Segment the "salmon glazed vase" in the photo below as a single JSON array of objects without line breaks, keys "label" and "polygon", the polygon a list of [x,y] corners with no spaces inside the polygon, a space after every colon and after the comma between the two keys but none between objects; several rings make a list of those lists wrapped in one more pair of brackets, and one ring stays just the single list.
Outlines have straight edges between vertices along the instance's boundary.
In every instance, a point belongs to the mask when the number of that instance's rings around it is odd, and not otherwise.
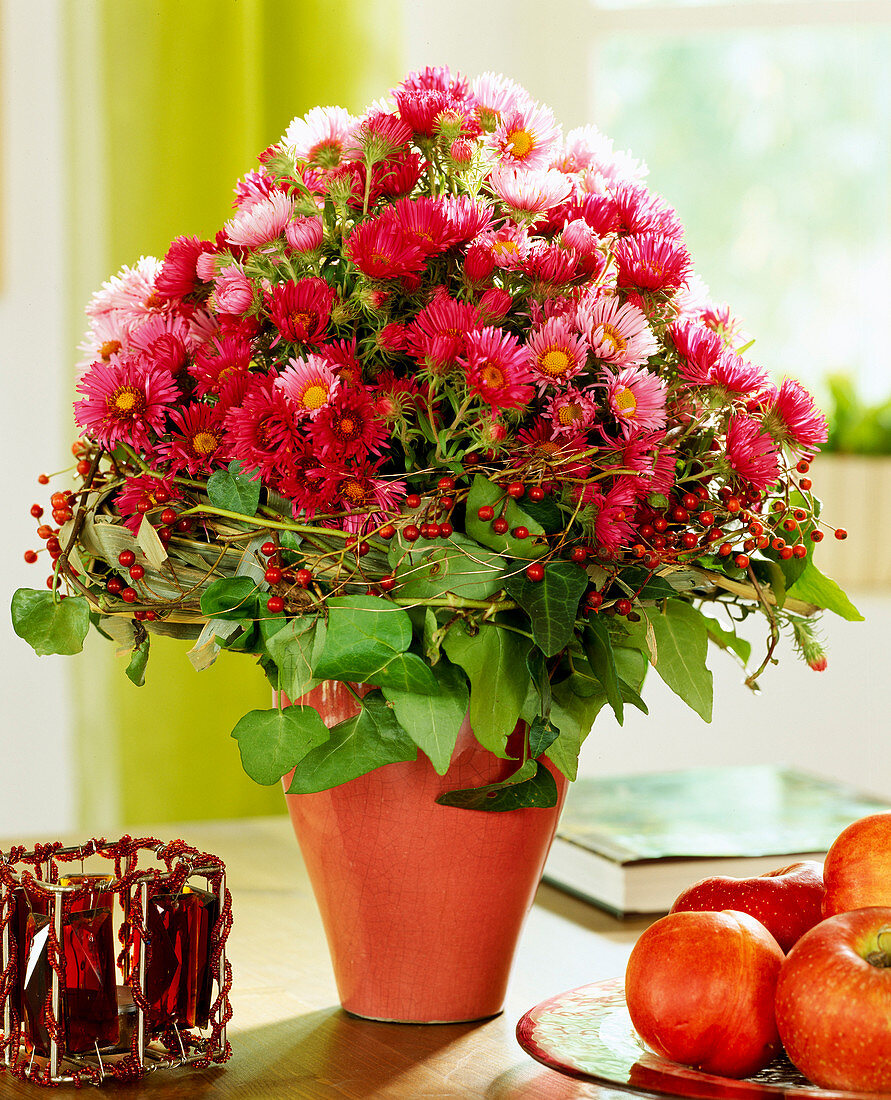
[{"label": "salmon glazed vase", "polygon": [[514,946],[537,884],[565,789],[599,710],[647,709],[641,693],[649,666],[707,722],[713,709],[709,643],[747,666],[753,649],[736,624],[761,613],[766,643],[744,674],[752,687],[786,634],[813,669],[827,664],[814,624],[823,608],[853,620],[859,613],[815,562],[827,525],[808,474],[827,427],[807,390],[745,359],[740,323],[696,278],[676,211],[644,185],[645,167],[590,125],[564,134],[551,111],[506,76],[416,71],[361,115],[321,106],[294,120],[235,187],[234,212],[212,240],[178,236],[161,261],[144,257],[115,275],[91,298],[74,403],[76,476],[34,509],[42,548],[24,556],[53,562],[48,588],[15,592],[11,612],[16,631],[40,653],[78,653],[91,624],[130,653],[126,675],[141,685],[155,632],[191,638],[190,661],[201,670],[223,649],[249,654],[272,684],[274,705],[242,716],[232,733],[246,773],[262,785],[282,782],[327,930],[343,1007],[365,1017],[425,1022],[479,1019],[500,1011]]}]

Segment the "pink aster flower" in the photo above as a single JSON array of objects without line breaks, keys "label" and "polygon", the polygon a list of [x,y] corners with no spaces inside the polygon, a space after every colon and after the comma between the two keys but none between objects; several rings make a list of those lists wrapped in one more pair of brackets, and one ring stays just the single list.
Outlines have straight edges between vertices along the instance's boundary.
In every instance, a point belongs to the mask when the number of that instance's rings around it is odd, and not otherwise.
[{"label": "pink aster flower", "polygon": [[310,422],[310,439],[313,447],[325,462],[340,462],[346,459],[363,458],[369,453],[380,454],[389,434],[386,424],[377,416],[371,394],[364,387],[350,389],[341,386],[331,399]]},{"label": "pink aster flower", "polygon": [[780,469],[777,444],[759,421],[743,415],[733,415],[730,420],[726,441],[726,457],[733,471],[757,490],[766,490],[776,482],[780,474]]},{"label": "pink aster flower", "polygon": [[83,354],[76,365],[76,379],[79,380],[87,369],[96,361],[109,362],[113,356],[125,353],[129,347],[131,328],[118,319],[117,314],[113,311],[99,316],[92,320],[84,337],[78,347]]},{"label": "pink aster flower", "polygon": [[267,294],[267,305],[270,319],[283,338],[289,341],[313,345],[319,343],[326,334],[336,293],[322,277],[308,277],[295,282],[291,281],[273,286]]},{"label": "pink aster flower", "polygon": [[479,397],[485,402],[497,408],[519,408],[525,406],[532,396],[532,388],[529,384],[530,376],[527,364],[528,352],[513,335],[493,327],[486,327],[466,334],[467,354],[460,361],[464,369],[469,392]]},{"label": "pink aster flower", "polygon": [[528,232],[520,226],[506,224],[498,229],[484,232],[476,237],[473,244],[486,248],[497,267],[510,270],[519,267],[528,255],[530,244]]},{"label": "pink aster flower", "polygon": [[700,324],[689,320],[675,322],[668,331],[678,353],[678,375],[687,382],[696,385],[705,385],[711,381],[713,368],[723,354],[724,350],[721,340],[712,332]]},{"label": "pink aster flower", "polygon": [[498,287],[491,287],[480,296],[478,306],[481,319],[484,323],[490,324],[499,323],[504,319],[514,304],[514,300],[508,291]]},{"label": "pink aster flower", "polygon": [[621,431],[626,437],[641,432],[658,431],[665,427],[666,385],[664,381],[644,368],[628,367],[616,374],[605,373],[605,380],[608,406],[619,423]]},{"label": "pink aster flower", "polygon": [[292,120],[282,139],[284,145],[288,147],[297,160],[325,169],[336,168],[343,160],[345,143],[355,127],[356,119],[342,107],[316,107],[303,117]]},{"label": "pink aster flower", "polygon": [[503,164],[530,169],[544,169],[548,167],[553,148],[560,139],[560,128],[549,108],[530,101],[502,115],[501,120],[488,140],[487,145]]},{"label": "pink aster flower", "polygon": [[602,361],[615,366],[641,366],[659,349],[644,312],[631,303],[623,304],[618,297],[607,295],[590,302],[585,302],[579,307],[577,321],[579,329],[584,333],[595,356]]},{"label": "pink aster flower", "polygon": [[457,102],[453,96],[441,89],[428,88],[418,89],[403,89],[394,91],[394,97],[400,118],[409,125],[415,133],[431,138],[436,131],[438,120],[443,111],[452,106]]},{"label": "pink aster flower", "polygon": [[745,361],[739,356],[724,350],[714,363],[711,375],[711,383],[725,392],[728,396],[756,398],[770,386],[769,378],[763,368]]},{"label": "pink aster flower", "polygon": [[249,369],[252,356],[252,348],[250,342],[242,336],[226,334],[218,334],[196,350],[193,364],[189,368],[189,372],[195,380],[195,392],[197,396],[204,397],[213,394],[218,395],[226,384],[238,373],[246,373]]},{"label": "pink aster flower", "polygon": [[528,365],[534,382],[540,391],[550,387],[562,387],[585,368],[587,357],[587,348],[584,341],[572,329],[565,317],[552,317],[533,333],[527,344],[529,355]]},{"label": "pink aster flower", "polygon": [[812,395],[795,379],[786,379],[776,394],[764,410],[764,425],[774,438],[780,442],[809,451],[817,451],[826,440],[828,435],[827,421],[815,405]]},{"label": "pink aster flower", "polygon": [[251,170],[236,184],[233,205],[237,210],[244,210],[269,197],[274,188],[274,183],[266,173],[262,165],[259,170]]},{"label": "pink aster flower", "polygon": [[451,243],[448,221],[443,200],[420,196],[422,197],[405,197],[397,200],[392,206],[392,212],[406,239],[421,250],[427,256],[435,255],[445,250]]},{"label": "pink aster flower", "polygon": [[594,521],[594,531],[596,544],[611,553],[631,543],[634,535],[633,520],[636,497],[633,478],[620,477],[605,494],[598,490],[591,504],[596,510]]},{"label": "pink aster flower", "polygon": [[202,402],[194,402],[171,412],[171,419],[175,427],[169,432],[169,441],[163,445],[163,451],[173,470],[186,469],[191,477],[199,473],[209,473],[214,469],[226,464],[231,458],[221,415],[217,409]]},{"label": "pink aster flower", "polygon": [[676,211],[667,204],[663,198],[642,185],[630,183],[617,184],[611,191],[611,201],[617,217],[619,232],[636,236],[645,235],[653,235],[677,242],[682,240],[684,233],[683,226]]},{"label": "pink aster flower", "polygon": [[596,405],[590,397],[575,387],[569,386],[564,390],[550,396],[543,415],[550,421],[555,436],[570,434],[576,435],[586,431],[592,426],[596,418]]},{"label": "pink aster flower", "polygon": [[155,314],[146,319],[144,323],[131,329],[130,350],[154,365],[168,370],[173,375],[178,374],[186,364],[193,341],[191,327],[183,317],[173,313]]},{"label": "pink aster flower", "polygon": [[384,280],[400,277],[406,274],[421,271],[425,264],[425,255],[422,249],[408,237],[393,217],[382,216],[367,219],[354,226],[345,243],[345,254],[361,272],[370,278]]},{"label": "pink aster flower", "polygon": [[442,209],[448,225],[446,238],[450,245],[468,241],[489,229],[494,217],[494,212],[487,203],[479,202],[466,195],[448,196],[442,200]]},{"label": "pink aster flower", "polygon": [[511,114],[530,104],[531,98],[528,92],[517,83],[501,74],[486,71],[472,81],[472,93],[481,127],[485,131],[491,133],[497,128],[505,115]]},{"label": "pink aster flower", "polygon": [[356,533],[364,533],[375,529],[399,511],[406,492],[406,482],[400,479],[386,479],[379,476],[379,465],[365,460],[349,465],[339,465],[328,472],[328,481],[332,486],[335,499],[342,509],[350,513],[343,522],[344,529]]},{"label": "pink aster flower", "polygon": [[536,289],[543,287],[561,287],[572,281],[577,269],[576,254],[553,241],[534,239],[531,244],[520,266],[522,271],[535,285]]},{"label": "pink aster flower", "polygon": [[161,269],[161,262],[154,258],[144,256],[132,267],[124,266],[93,295],[86,309],[87,316],[92,319],[112,314],[122,326],[127,327],[142,321],[150,314],[161,308],[164,300],[156,293],[155,282]]},{"label": "pink aster flower", "polygon": [[692,266],[689,254],[682,244],[654,234],[642,234],[637,236],[621,238],[614,249],[618,272],[618,283],[620,287],[654,291],[673,291],[683,286],[690,273]]},{"label": "pink aster flower", "polygon": [[103,447],[111,450],[117,442],[123,441],[138,449],[150,449],[152,444],[150,433],[163,434],[167,414],[179,399],[180,393],[169,371],[158,368],[129,356],[121,357],[113,356],[108,363],[96,362],[80,379],[76,390],[85,397],[74,405],[75,419],[78,425]]},{"label": "pink aster flower", "polygon": [[[181,499],[181,495],[174,484],[172,475],[162,478],[146,475],[125,478],[124,486],[119,490],[115,500],[116,509],[124,519],[124,523],[134,536],[138,533],[145,513],[168,502]],[[158,498],[159,490],[163,490],[160,502]]]},{"label": "pink aster flower", "polygon": [[225,224],[224,228],[229,242],[242,247],[253,248],[275,241],[283,235],[287,225],[294,213],[294,200],[283,191],[274,190],[267,197],[246,208],[239,210],[234,218]]},{"label": "pink aster flower", "polygon": [[396,114],[374,107],[369,114],[358,120],[345,144],[344,155],[348,158],[373,163],[383,160],[405,149],[413,135],[412,127]]},{"label": "pink aster flower", "polygon": [[169,247],[155,282],[156,292],[166,299],[182,298],[198,289],[200,280],[196,270],[197,258],[212,244],[207,241],[202,241],[195,237],[182,236],[175,239]]},{"label": "pink aster flower", "polygon": [[565,171],[575,172],[590,169],[609,182],[636,181],[646,176],[648,169],[644,163],[632,157],[629,152],[615,151],[613,141],[591,124],[571,130],[566,136],[562,148],[555,156],[555,163]]},{"label": "pink aster flower", "polygon": [[299,217],[289,222],[284,232],[289,245],[297,252],[312,252],[320,247],[323,241],[324,233],[324,226],[322,217]]},{"label": "pink aster flower", "polygon": [[567,175],[554,169],[533,171],[500,163],[490,174],[487,181],[488,185],[499,199],[511,209],[524,215],[541,214],[562,202],[569,196],[573,184]]},{"label": "pink aster flower", "polygon": [[311,354],[305,359],[290,358],[288,366],[275,381],[276,388],[282,392],[294,408],[298,420],[305,418],[313,419],[325,407],[330,404],[341,382],[322,357]]},{"label": "pink aster flower", "polygon": [[252,305],[254,298],[254,286],[238,265],[230,264],[222,268],[214,282],[213,303],[217,310],[224,313],[239,314],[246,312]]}]

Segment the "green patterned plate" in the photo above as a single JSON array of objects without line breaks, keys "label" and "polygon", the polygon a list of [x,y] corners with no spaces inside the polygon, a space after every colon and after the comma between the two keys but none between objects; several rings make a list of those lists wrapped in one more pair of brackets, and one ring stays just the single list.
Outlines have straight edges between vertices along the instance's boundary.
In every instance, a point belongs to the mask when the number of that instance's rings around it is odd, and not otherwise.
[{"label": "green patterned plate", "polygon": [[563,993],[543,1002],[524,1015],[517,1025],[517,1039],[525,1051],[545,1066],[583,1080],[646,1095],[721,1100],[774,1100],[794,1096],[796,1100],[817,1100],[873,1098],[879,1094],[823,1090],[813,1085],[783,1056],[753,1077],[739,1080],[702,1073],[664,1059],[646,1048],[633,1029],[625,1002],[622,980],[609,979]]}]

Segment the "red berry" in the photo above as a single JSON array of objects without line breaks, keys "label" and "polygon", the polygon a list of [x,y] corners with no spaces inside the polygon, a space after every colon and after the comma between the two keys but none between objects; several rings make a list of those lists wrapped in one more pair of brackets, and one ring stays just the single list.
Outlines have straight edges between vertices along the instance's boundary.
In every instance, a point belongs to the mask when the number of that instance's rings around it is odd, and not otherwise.
[{"label": "red berry", "polygon": [[640,558],[644,556],[647,551],[645,546],[641,544],[636,544],[632,546],[632,551],[635,557]]},{"label": "red berry", "polygon": [[671,517],[673,521],[680,523],[686,522],[689,517],[688,509],[676,506],[671,511]]},{"label": "red berry", "polygon": [[732,546],[729,542],[725,542],[721,544],[718,550],[718,554],[723,557],[729,556],[732,551]]},{"label": "red berry", "polygon": [[38,483],[42,485],[48,484],[50,479],[46,474],[42,473],[37,477]]},{"label": "red berry", "polygon": [[448,522],[439,523],[439,536],[442,538],[448,538],[455,532],[452,524]]},{"label": "red berry", "polygon": [[46,540],[54,535],[53,529],[48,525],[44,524],[37,527],[37,532],[36,532],[39,538]]},{"label": "red berry", "polygon": [[796,468],[798,472],[803,474],[808,472],[810,468],[810,463],[806,460],[802,459],[797,464]]},{"label": "red berry", "polygon": [[162,543],[167,544],[172,537],[173,532],[169,526],[162,526],[157,529],[157,534]]},{"label": "red berry", "polygon": [[463,461],[463,465],[472,467],[479,464],[480,460],[479,456],[475,453],[469,453],[464,456]]},{"label": "red berry", "polygon": [[525,570],[526,577],[531,581],[536,582],[543,580],[545,571],[543,565],[539,562],[532,562]]},{"label": "red berry", "polygon": [[529,530],[524,526],[519,526],[513,529],[512,534],[516,539],[521,540],[525,539],[529,537]]},{"label": "red berry", "polygon": [[493,519],[494,515],[494,507],[487,505],[483,505],[478,508],[477,513],[478,518],[482,521],[488,521]]},{"label": "red berry", "polygon": [[145,574],[145,570],[143,566],[137,563],[131,566],[128,572],[131,579],[137,581],[142,579]]},{"label": "red berry", "polygon": [[660,516],[654,520],[653,524],[654,530],[663,533],[667,530],[668,522],[664,517]]},{"label": "red berry", "polygon": [[761,536],[756,539],[756,544],[759,549],[765,549],[770,543],[770,539],[766,534]]},{"label": "red berry", "polygon": [[682,503],[683,507],[690,511],[697,509],[699,507],[700,501],[698,497],[692,493],[687,493],[682,498]]},{"label": "red berry", "polygon": [[282,570],[275,566],[271,566],[265,570],[264,577],[265,581],[270,584],[278,584],[282,578]]},{"label": "red berry", "polygon": [[544,489],[540,486],[532,486],[528,491],[529,498],[533,501],[539,501],[543,500],[546,494]]},{"label": "red berry", "polygon": [[789,560],[793,555],[793,551],[792,547],[788,546],[783,546],[779,551],[779,555],[782,560]]},{"label": "red berry", "polygon": [[123,588],[123,584],[119,577],[113,576],[107,580],[106,585],[107,591],[115,595],[120,594]]},{"label": "red berry", "polygon": [[368,554],[370,549],[370,546],[368,542],[362,539],[359,543],[356,549],[357,555],[360,557],[364,556]]},{"label": "red berry", "polygon": [[267,610],[271,613],[276,614],[282,612],[284,609],[285,603],[283,597],[276,595],[272,595],[267,601]]},{"label": "red berry", "polygon": [[729,512],[734,514],[740,511],[741,507],[741,502],[737,498],[730,496],[726,502],[726,507]]},{"label": "red berry", "polygon": [[79,475],[83,477],[89,473],[92,464],[87,459],[80,459],[76,465],[76,470]]},{"label": "red berry", "polygon": [[807,556],[807,547],[803,544],[799,543],[792,547],[794,557],[799,558],[803,558]]},{"label": "red berry", "polygon": [[163,504],[170,500],[170,493],[166,487],[160,483],[154,491],[154,498],[157,504]]},{"label": "red berry", "polygon": [[776,550],[782,550],[786,544],[784,539],[776,537],[771,540],[771,546]]},{"label": "red berry", "polygon": [[67,509],[53,509],[52,514],[54,522],[60,525],[67,523],[72,518],[72,514],[70,510],[66,508]]},{"label": "red berry", "polygon": [[124,602],[131,603],[135,602],[137,595],[136,591],[131,587],[124,587],[120,594],[121,598]]},{"label": "red berry", "polygon": [[847,537],[847,533],[846,529],[842,528],[835,529],[835,538],[838,540],[845,540]]},{"label": "red berry", "polygon": [[421,504],[421,497],[417,494],[408,494],[405,499],[406,506],[410,509],[417,509]]},{"label": "red berry", "polygon": [[53,536],[46,540],[46,547],[50,554],[58,554],[61,549],[60,543],[57,537]]},{"label": "red berry", "polygon": [[415,524],[409,524],[403,530],[403,536],[407,541],[412,542],[416,541],[421,535],[420,529]]},{"label": "red berry", "polygon": [[802,491],[809,491],[812,487],[812,480],[808,478],[800,478],[799,485]]},{"label": "red berry", "polygon": [[39,519],[43,516],[44,512],[43,507],[36,503],[31,506],[30,513],[34,518]]},{"label": "red berry", "polygon": [[437,484],[440,491],[445,492],[450,492],[454,490],[456,485],[454,477],[449,476],[445,476],[440,478]]},{"label": "red berry", "polygon": [[156,610],[150,609],[145,612],[145,616],[147,620],[151,621],[155,621],[157,619],[157,615]]},{"label": "red berry", "polygon": [[389,540],[394,536],[396,529],[392,523],[388,523],[381,527],[378,533],[381,538],[385,540]]},{"label": "red berry", "polygon": [[507,488],[507,493],[513,498],[517,499],[522,497],[525,492],[525,487],[523,483],[519,482],[511,482]]},{"label": "red berry", "polygon": [[51,495],[50,501],[52,508],[61,508],[67,506],[68,502],[68,494],[60,491],[57,491]]},{"label": "red berry", "polygon": [[712,526],[715,522],[715,515],[710,511],[703,511],[699,516],[699,522],[702,527],[707,527]]},{"label": "red berry", "polygon": [[35,563],[38,559],[38,553],[31,549],[25,551],[23,556],[25,561],[30,564]]},{"label": "red berry", "polygon": [[261,554],[267,557],[271,557],[278,551],[275,542],[267,541],[261,546],[260,550]]},{"label": "red berry", "polygon": [[687,549],[691,549],[695,547],[698,541],[695,533],[687,531],[683,534],[681,539],[683,546]]},{"label": "red berry", "polygon": [[759,521],[750,522],[748,529],[753,536],[758,537],[762,535],[764,531],[763,525]]},{"label": "red berry", "polygon": [[616,601],[615,608],[617,613],[621,616],[627,616],[633,609],[631,601],[624,598]]},{"label": "red berry", "polygon": [[132,566],[136,559],[135,553],[131,550],[124,549],[118,554],[118,561],[121,566],[125,568]]},{"label": "red berry", "polygon": [[824,537],[824,533],[820,530],[815,530],[811,532],[810,537],[812,541],[816,543],[822,541]]},{"label": "red berry", "polygon": [[140,514],[144,515],[153,510],[154,506],[153,501],[142,499],[137,502],[136,509]]},{"label": "red berry", "polygon": [[577,546],[572,549],[570,556],[571,560],[578,563],[582,563],[586,561],[588,555],[587,548],[583,546]]},{"label": "red berry", "polygon": [[503,534],[507,532],[509,525],[507,520],[503,517],[500,517],[493,522],[493,530],[499,534]]},{"label": "red berry", "polygon": [[46,580],[46,586],[51,590],[55,588],[58,584],[57,579],[54,575],[49,575]]},{"label": "red berry", "polygon": [[641,538],[647,540],[651,539],[655,532],[655,530],[653,526],[649,524],[644,524],[639,527],[639,534]]},{"label": "red berry", "polygon": [[740,569],[744,569],[748,567],[750,560],[746,554],[741,553],[735,556],[735,563]]},{"label": "red berry", "polygon": [[782,527],[785,531],[790,532],[797,529],[798,525],[796,521],[792,518],[788,518],[782,521]]},{"label": "red berry", "polygon": [[133,611],[133,618],[137,621],[144,621],[147,617],[148,613],[147,610],[142,609],[138,609]]},{"label": "red berry", "polygon": [[177,514],[175,510],[171,508],[165,508],[160,515],[160,520],[162,524],[171,525],[176,522]]},{"label": "red berry", "polygon": [[601,592],[597,590],[592,590],[587,594],[586,601],[587,605],[592,608],[597,608],[603,603],[603,596]]},{"label": "red berry", "polygon": [[383,576],[378,583],[381,589],[387,592],[391,591],[395,586],[397,582],[395,576],[391,575]]},{"label": "red berry", "polygon": [[310,570],[305,568],[301,568],[295,572],[295,581],[298,586],[304,588],[308,587],[312,580],[312,574]]},{"label": "red berry", "polygon": [[748,553],[755,549],[756,544],[755,539],[751,538],[747,538],[743,544],[744,550]]}]

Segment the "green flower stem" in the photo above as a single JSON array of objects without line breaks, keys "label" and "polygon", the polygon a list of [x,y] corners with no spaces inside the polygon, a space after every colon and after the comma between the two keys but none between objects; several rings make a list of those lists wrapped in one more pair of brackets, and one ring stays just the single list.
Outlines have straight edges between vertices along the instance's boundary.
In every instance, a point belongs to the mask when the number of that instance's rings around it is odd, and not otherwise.
[{"label": "green flower stem", "polygon": [[[450,593],[443,596],[426,599],[391,597],[392,602],[404,607],[441,607],[465,609],[479,609],[486,610],[492,613],[505,610],[515,610],[519,605],[512,600],[488,601],[458,597]],[[492,624],[500,626],[504,624]]]},{"label": "green flower stem", "polygon": [[[213,515],[246,523],[259,529],[284,530],[306,535],[315,535],[319,534],[319,528],[315,527],[270,520],[263,520],[258,522],[257,518],[228,510],[200,504],[180,512],[178,516],[199,515]],[[355,537],[351,533],[332,528],[324,531],[325,535],[343,539],[345,541]]]}]

